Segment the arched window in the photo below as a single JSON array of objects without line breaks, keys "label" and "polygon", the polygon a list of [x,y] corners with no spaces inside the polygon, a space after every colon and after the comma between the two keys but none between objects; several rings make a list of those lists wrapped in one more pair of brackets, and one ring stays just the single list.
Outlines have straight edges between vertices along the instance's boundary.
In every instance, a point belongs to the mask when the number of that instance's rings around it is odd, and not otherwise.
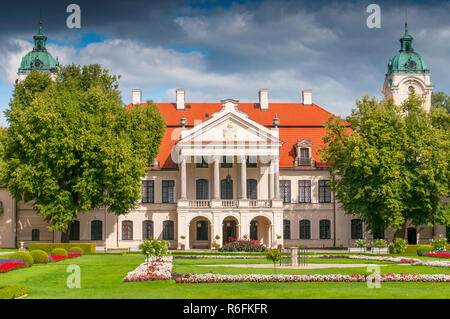
[{"label": "arched window", "polygon": [[197,232],[196,230],[197,236],[197,240],[208,240],[208,222],[203,220],[199,221],[197,221],[196,226]]},{"label": "arched window", "polygon": [[233,180],[231,179],[225,179],[221,180],[221,199],[224,200],[229,200],[233,199]]},{"label": "arched window", "polygon": [[39,241],[40,239],[40,230],[38,229],[32,229],[32,241]]},{"label": "arched window", "polygon": [[252,200],[256,200],[257,198],[257,180],[255,179],[248,179],[247,182],[247,198]]},{"label": "arched window", "polygon": [[174,222],[170,220],[163,222],[163,240],[174,240]]},{"label": "arched window", "polygon": [[362,239],[363,237],[363,224],[361,219],[352,219],[351,222],[351,239]]},{"label": "arched window", "polygon": [[319,225],[320,239],[331,239],[331,224],[330,220],[320,220]]},{"label": "arched window", "polygon": [[102,240],[103,238],[103,225],[102,221],[98,220],[95,220],[91,221],[91,240]]},{"label": "arched window", "polygon": [[385,230],[384,226],[377,226],[376,226],[374,231],[373,229],[373,239],[385,239]]},{"label": "arched window", "polygon": [[196,182],[196,199],[199,200],[205,200],[209,199],[208,184],[208,180],[204,179],[198,179]]},{"label": "arched window", "polygon": [[290,222],[290,220],[285,220],[287,219],[283,220],[283,235],[284,239],[291,239]]},{"label": "arched window", "polygon": [[78,220],[74,220],[70,226],[69,231],[69,240],[75,240],[73,241],[80,240],[80,223]]},{"label": "arched window", "polygon": [[153,221],[149,220],[147,220],[143,222],[143,230],[142,235],[143,233],[143,240],[148,239],[153,239]]},{"label": "arched window", "polygon": [[129,220],[126,220],[122,222],[122,240],[133,240],[133,222]]},{"label": "arched window", "polygon": [[311,224],[310,220],[308,220],[304,219],[299,222],[299,239],[311,239]]}]

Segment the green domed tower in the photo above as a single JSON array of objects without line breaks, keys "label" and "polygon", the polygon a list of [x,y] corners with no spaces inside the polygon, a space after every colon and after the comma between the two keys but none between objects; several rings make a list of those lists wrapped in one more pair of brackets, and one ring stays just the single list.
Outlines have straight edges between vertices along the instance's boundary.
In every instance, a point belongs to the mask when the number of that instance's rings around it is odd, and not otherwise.
[{"label": "green domed tower", "polygon": [[32,50],[25,55],[22,59],[20,66],[18,70],[18,82],[23,81],[30,72],[35,69],[41,72],[45,73],[49,73],[53,76],[56,76],[57,68],[59,64],[58,60],[53,58],[53,56],[47,51],[46,46],[47,37],[42,31],[42,23],[41,21],[39,27],[39,31],[34,37],[34,46]]},{"label": "green domed tower", "polygon": [[401,46],[398,54],[389,60],[388,67],[382,92],[386,99],[393,97],[394,103],[398,105],[408,98],[409,94],[414,90],[417,95],[425,95],[425,100],[423,106],[425,110],[429,111],[431,104],[431,94],[433,87],[430,80],[430,72],[422,56],[414,51],[412,43],[414,38],[408,33],[407,24],[405,24],[405,32],[400,40]]}]

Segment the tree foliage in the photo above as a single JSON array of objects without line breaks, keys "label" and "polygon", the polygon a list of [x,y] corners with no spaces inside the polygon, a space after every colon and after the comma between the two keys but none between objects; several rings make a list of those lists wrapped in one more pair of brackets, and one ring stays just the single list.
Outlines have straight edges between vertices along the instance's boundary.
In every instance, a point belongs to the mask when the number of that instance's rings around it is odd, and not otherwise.
[{"label": "tree foliage", "polygon": [[450,96],[446,95],[444,92],[440,91],[436,92],[432,92],[431,99],[431,103],[434,108],[441,108],[445,110],[449,113],[450,113]]},{"label": "tree foliage", "polygon": [[33,201],[38,214],[42,216],[52,225],[51,229],[65,231],[78,213],[103,207],[117,214],[124,214],[134,207],[139,199],[141,186],[140,178],[146,174],[148,165],[152,163],[157,154],[164,131],[165,124],[155,105],[150,101],[148,109],[134,106],[128,109],[123,106],[118,88],[118,78],[97,65],[82,66],[70,65],[59,69],[57,81],[51,81],[49,76],[35,71],[31,72],[24,82],[16,84],[10,107],[5,113],[9,126],[2,141],[2,166],[0,172],[3,185],[7,187],[16,200]]},{"label": "tree foliage", "polygon": [[373,232],[379,227],[391,227],[402,230],[397,233],[397,237],[405,237],[406,222],[410,221],[413,225],[432,224],[438,223],[446,225],[450,223],[449,206],[443,206],[440,196],[449,196],[450,135],[448,128],[449,121],[443,112],[438,111],[427,114],[421,107],[422,99],[412,94],[408,100],[400,106],[394,105],[392,100],[377,101],[366,96],[361,101],[357,101],[357,107],[347,119],[351,126],[351,130],[343,123],[342,119],[331,116],[325,125],[327,133],[324,139],[325,145],[320,151],[323,160],[330,163],[331,186],[344,211],[353,215],[359,215]]}]

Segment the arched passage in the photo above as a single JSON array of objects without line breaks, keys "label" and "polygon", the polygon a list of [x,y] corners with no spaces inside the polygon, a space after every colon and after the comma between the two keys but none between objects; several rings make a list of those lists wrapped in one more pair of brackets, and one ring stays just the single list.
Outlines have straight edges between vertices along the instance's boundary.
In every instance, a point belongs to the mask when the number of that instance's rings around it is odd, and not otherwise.
[{"label": "arched passage", "polygon": [[224,244],[229,241],[233,238],[238,238],[240,237],[238,224],[239,225],[238,221],[235,217],[229,216],[223,220],[222,227],[222,244]]},{"label": "arched passage", "polygon": [[251,222],[250,223],[250,238],[256,240],[260,242],[268,247],[272,247],[272,224],[270,220],[266,217],[262,216],[258,216],[254,218],[253,218]]},{"label": "arched passage", "polygon": [[211,222],[207,218],[202,216],[199,216],[192,219],[189,225],[189,243],[191,248],[211,248],[211,241],[212,231]]}]

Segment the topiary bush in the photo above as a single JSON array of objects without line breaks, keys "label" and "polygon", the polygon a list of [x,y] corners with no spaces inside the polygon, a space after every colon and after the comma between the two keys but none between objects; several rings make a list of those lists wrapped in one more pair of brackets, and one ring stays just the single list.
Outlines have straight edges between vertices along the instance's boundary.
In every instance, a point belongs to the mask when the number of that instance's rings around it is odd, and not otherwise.
[{"label": "topiary bush", "polygon": [[60,256],[68,257],[68,255],[67,250],[66,250],[62,248],[56,248],[52,250],[51,255],[55,255]]},{"label": "topiary bush", "polygon": [[96,251],[96,244],[94,243],[29,243],[28,246],[28,250],[31,251],[38,249],[46,251],[49,254],[51,254],[52,250],[56,248],[63,248],[68,251],[70,251],[74,247],[80,247],[83,251],[85,253],[95,253]]},{"label": "topiary bush", "polygon": [[45,251],[41,250],[34,250],[30,252],[30,254],[33,258],[35,264],[46,264],[49,262],[49,258],[47,253]]},{"label": "topiary bush", "polygon": [[83,249],[82,249],[79,247],[74,247],[70,249],[70,252],[77,253],[81,253],[81,254],[83,253]]},{"label": "topiary bush", "polygon": [[9,259],[19,259],[24,261],[24,263],[26,263],[28,267],[31,267],[33,265],[34,261],[34,260],[31,254],[26,252],[17,252],[8,256]]},{"label": "topiary bush", "polygon": [[432,251],[433,251],[433,247],[430,245],[423,245],[419,247],[418,247],[416,251],[417,255],[419,256],[423,256],[425,252],[426,253]]}]

